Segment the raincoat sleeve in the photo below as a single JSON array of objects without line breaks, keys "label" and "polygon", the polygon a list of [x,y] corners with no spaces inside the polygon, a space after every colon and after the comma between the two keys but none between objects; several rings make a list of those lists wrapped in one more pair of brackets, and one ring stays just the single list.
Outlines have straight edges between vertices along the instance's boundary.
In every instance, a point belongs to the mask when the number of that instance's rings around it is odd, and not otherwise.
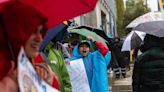
[{"label": "raincoat sleeve", "polygon": [[72,87],[69,75],[66,67],[66,64],[63,57],[62,59],[62,60],[61,64],[62,62],[61,67],[61,74],[64,87],[65,91],[66,92],[72,92]]},{"label": "raincoat sleeve", "polygon": [[107,52],[105,56],[104,56],[99,52],[101,51],[96,50],[98,51],[93,52],[92,55],[93,57],[92,58],[94,62],[93,63],[93,76],[91,86],[92,84],[91,88],[91,92],[109,92],[108,87],[108,80],[107,67],[111,59],[111,55],[110,51]]},{"label": "raincoat sleeve", "polygon": [[104,56],[106,55],[109,50],[108,47],[104,46],[103,43],[96,41],[95,44],[98,48],[99,49],[101,54]]},{"label": "raincoat sleeve", "polygon": [[64,61],[64,59],[60,51],[54,50],[56,49],[52,49],[49,51],[48,58],[50,62],[50,65],[52,69],[55,73],[56,74],[57,74],[59,79],[60,85],[60,91],[63,92],[72,92],[72,88],[69,75],[67,69],[66,70],[66,65]]},{"label": "raincoat sleeve", "polygon": [[140,74],[139,70],[140,72],[139,62],[135,61],[133,71],[132,79],[133,81],[132,82],[133,92],[141,92],[139,91],[140,87],[139,89],[140,85],[139,86],[140,82]]}]

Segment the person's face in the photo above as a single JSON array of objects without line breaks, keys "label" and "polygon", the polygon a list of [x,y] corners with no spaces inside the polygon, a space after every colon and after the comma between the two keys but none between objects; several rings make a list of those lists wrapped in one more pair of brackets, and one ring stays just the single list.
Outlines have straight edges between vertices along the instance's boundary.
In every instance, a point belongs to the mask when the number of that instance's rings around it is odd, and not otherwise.
[{"label": "person's face", "polygon": [[79,53],[83,56],[87,56],[90,50],[89,46],[87,44],[83,44],[81,45],[80,45],[79,49]]},{"label": "person's face", "polygon": [[73,49],[75,47],[72,45],[70,45],[70,48]]},{"label": "person's face", "polygon": [[70,43],[69,44],[69,48],[72,49],[75,47]]},{"label": "person's face", "polygon": [[41,32],[43,28],[43,26],[39,26],[37,30],[35,31],[34,32],[29,38],[26,43],[25,46],[25,51],[27,55],[30,59],[34,59],[39,53],[39,48],[41,43],[43,39],[42,40],[42,36]]}]

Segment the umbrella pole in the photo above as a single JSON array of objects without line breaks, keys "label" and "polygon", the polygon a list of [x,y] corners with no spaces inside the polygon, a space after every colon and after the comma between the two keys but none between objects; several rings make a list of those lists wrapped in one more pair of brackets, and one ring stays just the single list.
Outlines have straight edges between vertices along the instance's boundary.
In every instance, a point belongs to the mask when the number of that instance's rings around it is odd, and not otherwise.
[{"label": "umbrella pole", "polygon": [[6,28],[1,14],[0,17],[0,24],[2,28],[4,38],[5,38],[8,49],[12,58],[14,62],[16,67],[17,67],[16,59],[14,55],[13,49],[9,40],[8,37],[7,29]]}]

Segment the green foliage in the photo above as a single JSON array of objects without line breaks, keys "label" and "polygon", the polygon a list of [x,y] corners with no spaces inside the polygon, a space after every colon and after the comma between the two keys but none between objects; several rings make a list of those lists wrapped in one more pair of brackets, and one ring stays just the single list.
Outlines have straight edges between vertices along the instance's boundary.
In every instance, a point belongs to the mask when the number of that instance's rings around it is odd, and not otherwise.
[{"label": "green foliage", "polygon": [[124,32],[122,27],[123,25],[124,9],[124,5],[123,0],[116,0],[117,14],[117,31],[119,36],[121,37],[125,35],[125,32]]},{"label": "green foliage", "polygon": [[[144,4],[143,0],[127,0],[126,4],[126,8],[124,17],[123,28],[124,28],[132,21],[136,18],[150,11],[150,9],[145,5]],[[127,29],[125,30],[129,30],[131,29]]]}]

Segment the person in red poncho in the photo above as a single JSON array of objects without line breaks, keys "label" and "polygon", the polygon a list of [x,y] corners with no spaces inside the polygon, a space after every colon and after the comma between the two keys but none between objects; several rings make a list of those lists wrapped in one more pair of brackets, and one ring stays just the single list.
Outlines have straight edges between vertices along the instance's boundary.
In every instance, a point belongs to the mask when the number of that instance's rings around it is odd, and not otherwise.
[{"label": "person in red poncho", "polygon": [[[46,81],[46,82],[50,84],[54,87],[58,89],[59,89],[59,86],[58,81],[55,75],[48,66],[43,62],[38,64],[36,57],[38,57],[39,53],[38,51],[39,49],[40,44],[42,40],[42,34],[47,31],[46,24],[47,18],[43,16],[40,12],[33,9],[28,6],[14,0],[12,1],[5,2],[0,4],[0,43],[1,41],[0,50],[0,92],[18,92],[17,77],[17,57],[20,50],[20,47],[23,46],[26,54],[29,59],[34,66],[38,74],[41,79],[45,79],[45,75],[49,74],[51,79],[44,80]],[[38,66],[40,65],[44,66],[42,67]]]}]

